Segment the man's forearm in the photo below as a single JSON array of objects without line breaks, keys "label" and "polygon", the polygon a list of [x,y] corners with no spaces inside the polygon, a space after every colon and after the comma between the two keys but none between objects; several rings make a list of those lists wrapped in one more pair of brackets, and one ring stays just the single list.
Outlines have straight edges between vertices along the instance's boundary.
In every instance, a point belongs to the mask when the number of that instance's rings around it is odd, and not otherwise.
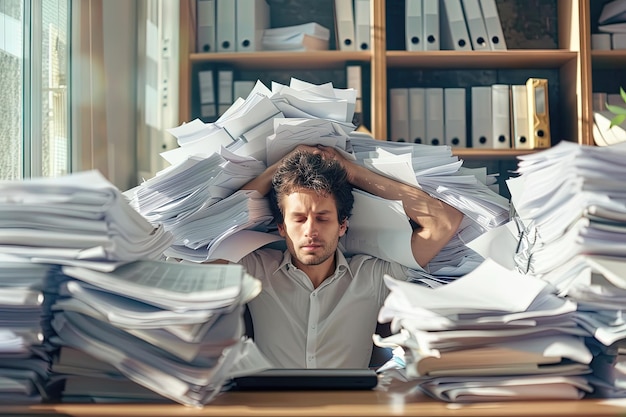
[{"label": "man's forearm", "polygon": [[463,214],[455,208],[442,201],[432,197],[427,193],[414,187],[376,173],[363,166],[353,163],[346,167],[353,186],[385,199],[402,201],[405,212],[409,218],[419,226],[414,230],[411,244],[413,253],[416,260],[422,266],[426,265],[433,257],[437,255],[440,251],[455,234],[463,218]]}]

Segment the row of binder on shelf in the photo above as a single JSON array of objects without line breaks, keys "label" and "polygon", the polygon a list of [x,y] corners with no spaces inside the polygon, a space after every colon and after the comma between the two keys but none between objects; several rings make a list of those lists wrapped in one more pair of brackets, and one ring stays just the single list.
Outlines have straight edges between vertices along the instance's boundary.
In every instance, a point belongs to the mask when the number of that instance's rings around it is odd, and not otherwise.
[{"label": "row of binder on shelf", "polygon": [[[390,123],[390,140],[465,148],[466,147],[488,149],[534,149],[551,147],[548,101],[548,83],[546,79],[530,78],[522,85],[495,84],[490,86],[471,86],[468,101],[466,88],[391,88],[389,93]],[[467,109],[467,101],[470,105],[469,113]]]},{"label": "row of binder on shelf", "polygon": [[[240,97],[245,99],[253,89],[255,85],[255,81],[243,80],[237,80],[234,70],[228,66],[216,66],[218,67],[204,69],[198,72],[199,96],[199,118],[206,122],[210,122],[214,121],[226,111],[233,104],[236,99]],[[357,91],[353,122],[356,127],[360,126],[362,122],[362,68],[360,64],[352,63],[346,64],[346,87]]]},{"label": "row of binder on shelf", "polygon": [[622,50],[626,49],[626,33],[595,33],[591,35],[591,44],[592,50]]},{"label": "row of binder on shelf", "polygon": [[334,0],[334,10],[337,45],[337,50],[346,51],[361,51],[370,50],[371,30],[371,0]]},{"label": "row of binder on shelf", "polygon": [[270,7],[266,0],[196,0],[197,24],[196,52],[253,52],[263,50],[329,50],[330,30],[316,22],[312,22],[277,28],[270,28]]},{"label": "row of binder on shelf", "polygon": [[496,50],[506,50],[507,48],[498,11],[495,0],[406,0],[405,7],[405,43],[407,51],[438,50],[479,50],[483,51]]}]

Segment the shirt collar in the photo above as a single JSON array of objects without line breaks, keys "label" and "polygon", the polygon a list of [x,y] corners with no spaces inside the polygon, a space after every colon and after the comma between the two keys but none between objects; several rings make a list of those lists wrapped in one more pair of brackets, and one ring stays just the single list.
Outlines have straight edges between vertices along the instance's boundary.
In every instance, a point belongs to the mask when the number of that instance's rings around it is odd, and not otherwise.
[{"label": "shirt collar", "polygon": [[[334,276],[340,276],[340,274],[348,272],[352,278],[353,276],[348,263],[345,257],[341,251],[338,248],[336,251],[336,267]],[[296,268],[292,262],[292,258],[291,254],[287,249],[284,252],[282,261],[274,273],[281,269],[285,272],[292,268]]]}]

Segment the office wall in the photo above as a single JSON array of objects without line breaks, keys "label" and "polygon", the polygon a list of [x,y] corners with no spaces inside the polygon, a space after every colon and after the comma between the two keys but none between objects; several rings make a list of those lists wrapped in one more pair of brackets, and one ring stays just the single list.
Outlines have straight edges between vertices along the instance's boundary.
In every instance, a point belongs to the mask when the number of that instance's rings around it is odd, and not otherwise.
[{"label": "office wall", "polygon": [[137,119],[136,115],[137,103],[136,93],[137,89],[137,0],[107,0],[102,2],[103,12],[103,28],[105,87],[106,103],[106,117],[108,161],[108,179],[123,191],[135,185],[137,180],[136,127]]}]

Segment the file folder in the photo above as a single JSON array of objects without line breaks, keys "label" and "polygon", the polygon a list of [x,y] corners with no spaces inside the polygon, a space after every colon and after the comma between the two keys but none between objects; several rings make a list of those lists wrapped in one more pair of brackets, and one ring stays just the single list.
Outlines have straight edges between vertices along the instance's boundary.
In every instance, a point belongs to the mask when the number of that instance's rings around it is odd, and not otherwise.
[{"label": "file folder", "polygon": [[510,114],[511,110],[510,97],[510,86],[506,84],[495,84],[491,86],[492,94],[492,126],[493,148],[496,149],[511,149],[510,130]]},{"label": "file folder", "polygon": [[626,49],[626,33],[614,33],[612,34],[611,35],[611,49],[616,50],[622,50]]},{"label": "file folder", "polygon": [[409,112],[410,116],[409,125],[409,134],[410,142],[414,143],[423,144],[425,143],[426,133],[426,108],[425,88],[409,88]]},{"label": "file folder", "polygon": [[440,50],[440,38],[439,9],[439,0],[429,0],[423,2],[423,23],[424,33],[423,37],[424,41],[424,50]]},{"label": "file folder", "polygon": [[409,101],[408,88],[392,88],[389,90],[390,114],[390,127],[391,141],[398,142],[407,142],[409,135],[409,122],[408,118],[409,112]]},{"label": "file folder", "polygon": [[531,145],[529,133],[529,116],[527,98],[527,90],[526,85],[511,85],[512,117],[512,133],[513,147],[516,149],[531,149]]},{"label": "file folder", "polygon": [[462,4],[469,35],[473,51],[474,50],[490,50],[491,48],[489,41],[483,16],[481,10],[479,0],[462,0]]},{"label": "file folder", "polygon": [[496,5],[495,0],[479,0],[484,21],[491,48],[491,50],[506,50],[507,48],[498,11]]},{"label": "file folder", "polygon": [[612,50],[612,41],[610,33],[596,33],[591,35],[591,50]]},{"label": "file folder", "polygon": [[526,83],[527,91],[527,97],[529,112],[529,125],[531,148],[538,149],[549,148],[551,145],[551,141],[549,115],[548,86],[548,80],[539,78],[529,78]]},{"label": "file folder", "polygon": [[216,0],[216,30],[217,52],[236,52],[236,1],[230,0]]},{"label": "file folder", "polygon": [[216,52],[216,45],[215,6],[215,0],[197,0],[197,43],[196,52]]},{"label": "file folder", "polygon": [[262,50],[262,39],[264,30],[270,27],[270,11],[268,3],[264,0],[236,0],[236,9],[235,13],[236,17],[235,27],[236,33],[236,51],[241,52],[252,52]]},{"label": "file folder", "polygon": [[467,51],[472,49],[461,3],[461,0],[441,0],[440,9],[440,36],[441,40],[440,47],[445,50],[458,50]]},{"label": "file folder", "polygon": [[355,32],[356,50],[364,51],[365,50],[370,50],[371,34],[371,9],[370,0],[354,0],[355,26]]},{"label": "file folder", "polygon": [[357,94],[356,98],[354,114],[353,115],[352,122],[355,127],[359,127],[362,123],[363,119],[362,108],[362,69],[360,64],[347,64],[346,69],[347,84],[347,88],[356,90]]},{"label": "file folder", "polygon": [[255,86],[255,81],[235,80],[233,83],[233,96],[234,100],[241,98],[246,99]]},{"label": "file folder", "polygon": [[485,149],[489,149],[493,148],[492,124],[492,98],[490,86],[473,86],[471,89],[471,120],[472,124],[471,129],[472,148]]},{"label": "file folder", "polygon": [[355,24],[353,0],[334,0],[334,9],[335,17],[336,35],[337,49],[343,51],[352,51],[356,50],[355,35]]},{"label": "file folder", "polygon": [[444,88],[444,129],[445,137],[444,144],[453,147],[461,147],[463,148],[467,146],[466,133],[466,92],[465,88]]},{"label": "file folder", "polygon": [[425,88],[426,110],[426,144],[431,145],[444,145],[444,101],[443,88],[438,88]]},{"label": "file folder", "polygon": [[213,121],[217,116],[217,110],[215,94],[214,77],[214,72],[211,70],[203,70],[198,73],[200,96],[200,118],[205,121]]},{"label": "file folder", "polygon": [[423,34],[424,36],[423,17],[422,13],[423,7],[423,0],[406,0],[405,5],[405,43],[407,51],[419,51],[425,49]]},{"label": "file folder", "polygon": [[218,113],[220,116],[226,112],[233,103],[233,69],[218,69]]}]

